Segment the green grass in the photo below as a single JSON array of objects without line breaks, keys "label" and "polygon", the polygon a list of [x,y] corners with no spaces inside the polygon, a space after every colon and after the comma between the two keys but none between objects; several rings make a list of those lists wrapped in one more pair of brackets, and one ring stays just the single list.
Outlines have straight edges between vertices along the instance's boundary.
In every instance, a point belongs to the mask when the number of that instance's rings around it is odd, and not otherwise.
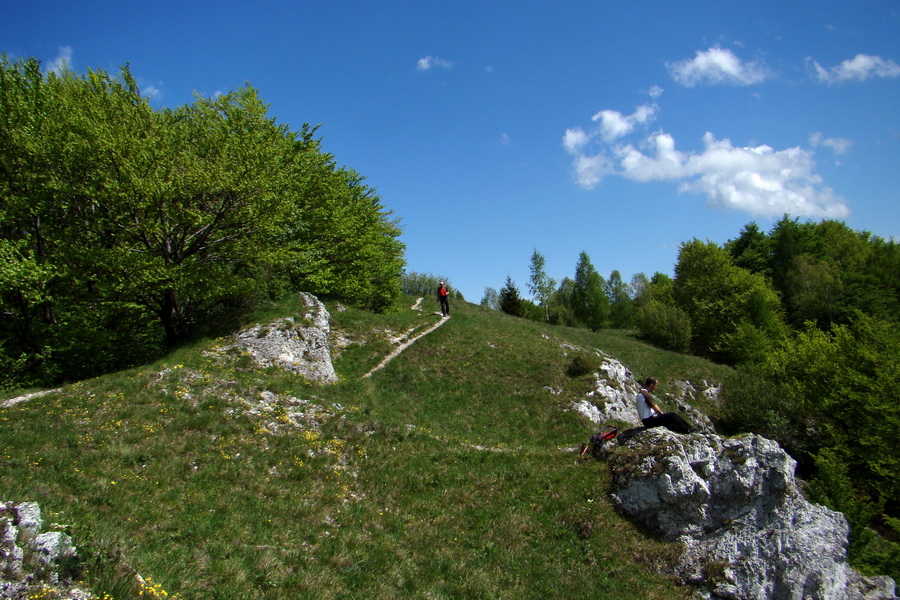
[{"label": "green grass", "polygon": [[[690,598],[692,590],[676,585],[666,571],[677,555],[678,547],[649,538],[615,513],[609,498],[609,476],[601,462],[579,463],[571,449],[587,439],[596,427],[567,408],[588,389],[588,379],[567,377],[566,370],[576,352],[562,348],[564,343],[615,355],[640,376],[655,374],[665,383],[679,379],[716,380],[726,372],[715,364],[650,348],[626,332],[591,332],[540,325],[463,303],[454,305],[452,318],[368,379],[361,378],[389,352],[391,334],[415,335],[436,322],[437,301],[426,298],[424,311],[409,310],[415,299],[404,296],[393,313],[379,315],[331,306],[333,332],[350,342],[334,359],[341,383],[316,387],[281,371],[253,369],[238,353],[224,351],[224,340],[208,340],[182,349],[158,363],[69,386],[62,391],[0,410],[0,499],[41,502],[46,520],[66,524],[87,562],[86,582],[117,600],[139,596],[132,574],[139,573],[169,593],[186,599],[405,598]],[[298,306],[270,307],[265,317],[294,316]],[[272,409],[260,413],[258,401],[263,392],[277,395]]]}]

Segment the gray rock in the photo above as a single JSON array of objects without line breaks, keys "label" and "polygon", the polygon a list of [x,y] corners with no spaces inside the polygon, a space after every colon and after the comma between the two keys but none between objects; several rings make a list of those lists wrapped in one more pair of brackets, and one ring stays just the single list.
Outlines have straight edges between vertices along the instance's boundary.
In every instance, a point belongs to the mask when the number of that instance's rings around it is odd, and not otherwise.
[{"label": "gray rock", "polygon": [[77,551],[69,535],[58,531],[42,532],[43,524],[39,505],[33,502],[13,503],[0,501],[0,600],[25,598],[31,592],[49,586],[58,595],[53,597],[90,598],[90,593],[80,589],[67,579],[66,562],[71,559],[77,559]]},{"label": "gray rock", "polygon": [[663,429],[651,429],[627,437],[607,456],[613,476],[613,499],[629,517],[671,540],[680,540],[685,546],[678,574],[686,581],[707,587],[706,598],[802,600],[871,600],[894,597],[895,582],[887,577],[864,577],[845,563],[849,529],[845,516],[805,500],[794,477],[795,461],[774,442],[755,434],[729,439],[707,434],[678,435]]},{"label": "gray rock", "polygon": [[286,318],[264,325],[258,325],[240,332],[235,337],[235,345],[244,348],[256,363],[264,367],[277,366],[317,383],[333,383],[339,381],[331,361],[329,344],[330,316],[324,305],[316,298],[310,294],[300,293],[308,308],[302,318]]},{"label": "gray rock", "polygon": [[[586,397],[573,403],[572,408],[596,424],[604,424],[610,421],[618,421],[637,427],[641,425],[635,402],[635,397],[641,387],[632,374],[621,362],[606,355],[601,355],[601,364],[594,378],[593,388]],[[715,431],[713,424],[706,416],[692,407],[686,399],[693,399],[697,390],[688,382],[677,382],[676,385],[680,392],[677,396],[666,394],[665,404],[678,412],[697,430],[711,433]]]}]

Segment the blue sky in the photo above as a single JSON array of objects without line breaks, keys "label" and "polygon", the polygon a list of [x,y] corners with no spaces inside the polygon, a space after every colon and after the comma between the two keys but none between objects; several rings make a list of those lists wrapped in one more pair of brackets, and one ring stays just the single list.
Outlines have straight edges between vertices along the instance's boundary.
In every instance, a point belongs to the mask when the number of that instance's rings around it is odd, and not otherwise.
[{"label": "blue sky", "polygon": [[277,121],[298,132],[303,123],[318,124],[325,150],[364,176],[403,225],[409,270],[444,275],[472,302],[479,302],[486,286],[501,288],[509,275],[526,297],[531,251],[543,253],[551,278],[573,277],[580,251],[586,251],[600,274],[672,273],[680,243],[696,238],[725,243],[753,220],[766,232],[785,212],[802,219],[835,218],[884,238],[900,238],[900,3],[895,1],[607,2],[598,0],[409,2],[279,1],[235,2],[53,2],[8,0],[0,24],[0,50],[11,57],[37,57],[50,70],[64,60],[80,74],[93,67],[115,72],[127,62],[154,107],[173,107],[249,84],[258,89]]}]

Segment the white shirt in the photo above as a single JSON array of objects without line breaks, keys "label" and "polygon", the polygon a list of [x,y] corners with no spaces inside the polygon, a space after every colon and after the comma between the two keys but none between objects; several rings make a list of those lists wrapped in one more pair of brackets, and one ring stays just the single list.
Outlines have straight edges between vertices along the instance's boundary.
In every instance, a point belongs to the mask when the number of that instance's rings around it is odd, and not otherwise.
[{"label": "white shirt", "polygon": [[639,392],[635,397],[636,408],[640,419],[643,420],[652,417],[655,412],[651,407],[641,392]]}]

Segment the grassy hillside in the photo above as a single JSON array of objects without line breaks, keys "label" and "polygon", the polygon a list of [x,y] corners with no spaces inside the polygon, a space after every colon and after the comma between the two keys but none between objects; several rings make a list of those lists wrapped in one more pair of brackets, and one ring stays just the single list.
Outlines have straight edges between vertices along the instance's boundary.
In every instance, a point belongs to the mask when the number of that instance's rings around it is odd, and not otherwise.
[{"label": "grassy hillside", "polygon": [[[649,538],[616,514],[608,498],[608,474],[600,462],[578,463],[572,450],[596,428],[567,407],[590,388],[589,376],[571,379],[565,371],[579,347],[600,349],[620,359],[639,376],[654,374],[665,384],[676,379],[722,379],[725,369],[701,360],[656,350],[621,332],[591,332],[545,326],[459,302],[451,319],[369,378],[361,378],[391,350],[390,335],[422,331],[436,322],[437,302],[426,298],[423,311],[409,310],[415,299],[404,297],[393,314],[379,315],[330,306],[335,337],[343,347],[333,360],[342,383],[315,387],[277,370],[259,370],[221,339],[198,342],[158,363],[88,381],[0,411],[0,500],[41,502],[47,521],[65,525],[88,560],[87,583],[118,600],[137,597],[134,572],[151,580],[142,597],[163,592],[186,599],[369,598],[690,598],[692,593],[665,574],[678,548]],[[296,314],[300,307],[281,304],[259,319]]]}]

